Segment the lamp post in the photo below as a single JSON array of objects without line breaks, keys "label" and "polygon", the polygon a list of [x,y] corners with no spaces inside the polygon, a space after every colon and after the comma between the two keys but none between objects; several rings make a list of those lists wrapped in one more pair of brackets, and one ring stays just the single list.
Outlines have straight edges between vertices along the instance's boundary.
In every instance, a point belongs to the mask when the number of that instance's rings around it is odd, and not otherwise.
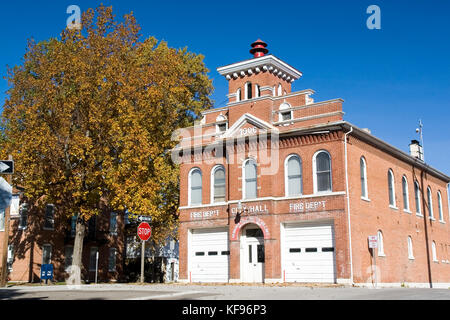
[{"label": "lamp post", "polygon": [[242,204],[241,200],[239,200],[237,205],[237,209],[236,216],[234,220],[236,224],[239,223],[242,214],[244,214],[247,210],[247,208],[242,206]]}]

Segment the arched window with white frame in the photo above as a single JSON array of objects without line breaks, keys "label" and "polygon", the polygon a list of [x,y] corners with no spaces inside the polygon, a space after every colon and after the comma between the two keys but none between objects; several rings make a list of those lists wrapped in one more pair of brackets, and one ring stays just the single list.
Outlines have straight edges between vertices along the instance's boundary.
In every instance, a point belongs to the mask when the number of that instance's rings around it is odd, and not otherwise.
[{"label": "arched window with white frame", "polygon": [[255,84],[255,98],[261,97],[260,96],[260,86],[257,84]]},{"label": "arched window with white frame", "polygon": [[378,256],[385,256],[384,249],[383,234],[381,230],[378,230],[377,234],[378,246]]},{"label": "arched window with white frame", "polygon": [[396,207],[395,190],[395,183],[393,171],[390,169],[389,168],[388,175],[388,182],[389,200],[389,205],[392,207]]},{"label": "arched window with white frame", "polygon": [[408,258],[412,260],[413,258],[414,260],[413,249],[413,245],[411,236],[408,236],[407,240],[408,250]]},{"label": "arched window with white frame", "polygon": [[441,193],[439,190],[437,194],[438,203],[439,219],[442,222],[444,222],[443,210],[442,203],[442,198]]},{"label": "arched window with white frame", "polygon": [[428,204],[429,218],[433,220],[434,220],[433,206],[432,199],[432,192],[430,187],[428,187],[427,190],[427,200]]},{"label": "arched window with white frame", "polygon": [[302,164],[301,159],[297,154],[292,154],[287,157],[285,161],[285,196],[294,196],[302,194]]},{"label": "arched window with white frame", "polygon": [[280,96],[282,95],[282,86],[279,82],[278,86],[277,95]]},{"label": "arched window with white frame", "polygon": [[188,180],[189,184],[188,188],[189,192],[188,197],[188,201],[189,205],[198,205],[202,204],[202,174],[200,169],[198,168],[192,168],[188,176]]},{"label": "arched window with white frame", "polygon": [[367,178],[367,168],[366,161],[364,157],[361,157],[360,160],[360,168],[361,188],[361,197],[365,199],[368,199],[368,195]]},{"label": "arched window with white frame", "polygon": [[314,193],[325,192],[332,192],[332,178],[331,157],[329,153],[324,150],[320,150],[314,154],[313,159],[313,177]]},{"label": "arched window with white frame", "polygon": [[436,245],[435,241],[432,241],[432,258],[434,262],[438,262],[436,249]]},{"label": "arched window with white frame", "polygon": [[244,162],[243,167],[243,199],[252,199],[257,198],[257,168],[256,163],[254,159],[249,158]]},{"label": "arched window with white frame", "polygon": [[226,192],[226,187],[225,170],[223,166],[221,165],[217,165],[212,169],[211,174],[211,203],[221,202],[225,202]]},{"label": "arched window with white frame", "polygon": [[242,101],[241,100],[241,88],[238,88],[236,92],[236,102]]},{"label": "arched window with white frame", "polygon": [[416,213],[417,215],[421,215],[421,195],[419,183],[416,181],[415,180],[414,187],[415,201],[416,209]]},{"label": "arched window with white frame", "polygon": [[247,82],[245,85],[244,90],[245,88],[245,98],[246,100],[251,99],[252,99],[252,86],[251,82]]},{"label": "arched window with white frame", "polygon": [[403,201],[404,211],[410,212],[409,203],[409,196],[408,185],[406,176],[403,176],[402,179],[402,187]]}]

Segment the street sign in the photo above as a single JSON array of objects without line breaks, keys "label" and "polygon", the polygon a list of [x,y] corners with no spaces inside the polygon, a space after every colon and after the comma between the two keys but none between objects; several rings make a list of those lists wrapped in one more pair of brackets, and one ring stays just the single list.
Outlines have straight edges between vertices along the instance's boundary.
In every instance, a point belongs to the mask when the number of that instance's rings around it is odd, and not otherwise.
[{"label": "street sign", "polygon": [[137,219],[142,222],[151,222],[152,218],[151,220],[151,216],[139,216]]},{"label": "street sign", "polygon": [[149,224],[145,222],[143,222],[138,226],[137,231],[139,237],[142,241],[146,241],[150,238],[151,234],[151,228]]},{"label": "street sign", "polygon": [[10,160],[0,160],[0,174],[13,174],[14,172],[14,161]]},{"label": "street sign", "polygon": [[369,248],[377,248],[378,238],[377,236],[369,236],[368,238]]},{"label": "street sign", "polygon": [[3,210],[10,206],[12,199],[12,187],[6,180],[1,177],[0,178],[0,210]]}]

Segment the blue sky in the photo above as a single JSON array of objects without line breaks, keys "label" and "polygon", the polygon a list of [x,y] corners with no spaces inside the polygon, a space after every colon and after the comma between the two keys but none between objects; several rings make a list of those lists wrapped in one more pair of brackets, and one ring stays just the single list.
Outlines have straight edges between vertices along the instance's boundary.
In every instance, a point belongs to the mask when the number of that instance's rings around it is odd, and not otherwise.
[{"label": "blue sky", "polygon": [[[145,37],[150,35],[168,42],[171,47],[187,47],[191,51],[203,54],[216,88],[213,96],[216,106],[225,106],[228,82],[215,71],[218,67],[250,58],[250,43],[259,38],[268,43],[268,51],[303,72],[303,77],[294,83],[293,90],[313,89],[317,93],[312,97],[317,101],[338,98],[344,99],[344,119],[362,128],[369,128],[374,135],[407,152],[410,140],[419,138],[415,131],[419,118],[423,120],[425,156],[428,163],[446,174],[450,175],[450,36],[450,1],[439,0],[417,1],[383,1],[375,0],[319,1],[180,1],[104,0],[104,5],[112,5],[117,16],[133,11]],[[0,30],[3,45],[0,54],[0,75],[6,76],[6,65],[20,65],[28,37],[42,40],[60,35],[68,17],[66,10],[69,5],[78,5],[82,11],[98,5],[101,1],[62,0],[54,1],[1,1]],[[381,8],[381,30],[370,30],[366,27],[367,7],[374,4]],[[0,101],[3,105],[7,82],[0,78]]]}]

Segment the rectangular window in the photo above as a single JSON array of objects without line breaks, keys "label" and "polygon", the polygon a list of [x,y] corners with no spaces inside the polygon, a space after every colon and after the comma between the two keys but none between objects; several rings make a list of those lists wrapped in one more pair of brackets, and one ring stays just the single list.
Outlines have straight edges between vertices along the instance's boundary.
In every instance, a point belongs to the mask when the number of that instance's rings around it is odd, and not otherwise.
[{"label": "rectangular window", "polygon": [[5,212],[4,210],[0,210],[0,231],[4,231],[5,227]]},{"label": "rectangular window", "polygon": [[110,215],[110,234],[117,234],[117,213],[113,212],[111,212]]},{"label": "rectangular window", "polygon": [[216,251],[209,251],[208,254],[210,256],[214,255],[218,255],[218,252]]},{"label": "rectangular window", "polygon": [[109,251],[109,264],[108,271],[112,272],[116,271],[116,249],[114,248],[110,248]]},{"label": "rectangular window", "polygon": [[26,203],[22,203],[24,204],[20,205],[19,214],[19,229],[22,230],[26,229],[27,225],[28,209],[28,204]]},{"label": "rectangular window", "polygon": [[334,248],[332,247],[328,247],[326,248],[322,248],[322,252],[333,252],[334,250]]},{"label": "rectangular window", "polygon": [[317,248],[305,248],[305,252],[317,252]]},{"label": "rectangular window", "polygon": [[257,262],[259,263],[263,263],[265,262],[265,258],[264,245],[257,245]]},{"label": "rectangular window", "polygon": [[42,259],[42,264],[51,264],[52,246],[49,244],[45,244],[44,246],[43,244]]},{"label": "rectangular window", "polygon": [[222,250],[221,255],[230,255],[230,251],[223,251]]},{"label": "rectangular window", "polygon": [[98,248],[96,247],[91,247],[90,250],[89,271],[94,271],[96,270],[97,258]]},{"label": "rectangular window", "polygon": [[88,224],[88,237],[91,239],[95,239],[96,231],[96,216],[93,216],[89,219]]},{"label": "rectangular window", "polygon": [[249,250],[249,263],[252,263],[252,245],[250,245],[248,246]]},{"label": "rectangular window", "polygon": [[219,133],[220,132],[225,132],[227,128],[227,124],[225,123],[221,123],[217,125]]},{"label": "rectangular window", "polygon": [[291,112],[289,111],[287,112],[282,112],[281,115],[282,121],[284,121],[291,120],[292,116],[291,118]]},{"label": "rectangular window", "polygon": [[72,264],[73,258],[73,246],[66,246],[65,249],[65,270],[67,273],[69,268]]},{"label": "rectangular window", "polygon": [[53,204],[48,204],[46,207],[45,216],[44,229],[49,230],[53,230],[54,228],[54,210],[55,208]]},{"label": "rectangular window", "polygon": [[195,255],[198,256],[204,256],[205,254],[205,252],[196,252]]},{"label": "rectangular window", "polygon": [[301,251],[301,249],[299,248],[290,248],[289,251],[291,253],[300,253]]}]

